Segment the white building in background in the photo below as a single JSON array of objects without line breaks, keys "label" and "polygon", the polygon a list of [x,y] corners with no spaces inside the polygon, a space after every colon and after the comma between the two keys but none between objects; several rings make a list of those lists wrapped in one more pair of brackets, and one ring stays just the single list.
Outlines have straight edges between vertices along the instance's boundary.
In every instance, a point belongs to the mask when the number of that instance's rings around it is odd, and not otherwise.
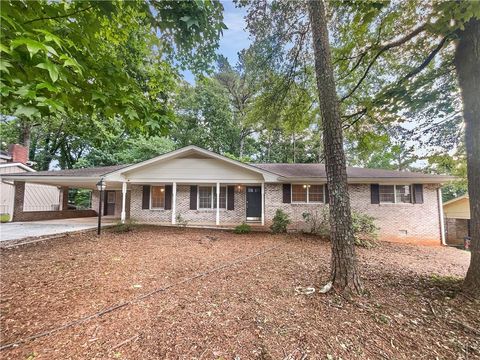
[{"label": "white building in background", "polygon": [[[41,211],[58,210],[60,202],[60,190],[55,186],[35,184],[27,184],[25,189],[24,208],[25,211]],[[0,154],[0,175],[28,172],[36,172],[28,164],[28,152],[26,148],[17,144],[9,146],[9,152],[2,151]],[[0,214],[8,214],[12,220],[14,204],[14,184],[8,181],[2,181],[0,184]]]}]

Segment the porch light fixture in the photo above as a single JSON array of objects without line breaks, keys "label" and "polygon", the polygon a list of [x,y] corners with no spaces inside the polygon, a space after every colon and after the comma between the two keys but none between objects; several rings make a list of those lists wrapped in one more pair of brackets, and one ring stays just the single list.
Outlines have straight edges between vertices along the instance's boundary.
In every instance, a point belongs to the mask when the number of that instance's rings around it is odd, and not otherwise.
[{"label": "porch light fixture", "polygon": [[102,209],[102,205],[103,193],[106,187],[106,184],[103,178],[102,177],[96,185],[97,188],[99,192],[99,203],[98,216],[98,220],[97,235],[100,235],[101,233],[101,223]]}]

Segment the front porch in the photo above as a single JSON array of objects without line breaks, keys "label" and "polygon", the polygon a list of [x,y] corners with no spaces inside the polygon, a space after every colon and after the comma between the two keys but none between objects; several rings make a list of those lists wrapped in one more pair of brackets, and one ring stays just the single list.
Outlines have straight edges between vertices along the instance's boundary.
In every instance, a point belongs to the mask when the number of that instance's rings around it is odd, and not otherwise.
[{"label": "front porch", "polygon": [[[186,224],[196,226],[202,226],[231,227],[246,222],[263,226],[265,223],[264,182],[243,184],[228,182],[203,182],[197,183],[172,181],[153,184],[128,184],[122,187],[122,199],[125,197],[129,215],[125,209],[125,218],[120,216],[122,221],[128,218],[143,223],[154,223],[162,225],[179,225]],[[122,215],[124,206],[119,214]]]}]

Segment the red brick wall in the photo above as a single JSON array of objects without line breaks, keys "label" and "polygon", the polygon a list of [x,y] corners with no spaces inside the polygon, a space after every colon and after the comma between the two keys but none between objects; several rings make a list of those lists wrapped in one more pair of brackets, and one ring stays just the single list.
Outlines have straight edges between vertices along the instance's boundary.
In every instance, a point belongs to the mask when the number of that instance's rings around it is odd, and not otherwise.
[{"label": "red brick wall", "polygon": [[47,220],[62,219],[77,218],[92,217],[97,216],[97,212],[88,208],[87,210],[70,210],[56,211],[52,211],[20,212],[14,212],[13,221],[19,222],[26,221],[34,221]]}]

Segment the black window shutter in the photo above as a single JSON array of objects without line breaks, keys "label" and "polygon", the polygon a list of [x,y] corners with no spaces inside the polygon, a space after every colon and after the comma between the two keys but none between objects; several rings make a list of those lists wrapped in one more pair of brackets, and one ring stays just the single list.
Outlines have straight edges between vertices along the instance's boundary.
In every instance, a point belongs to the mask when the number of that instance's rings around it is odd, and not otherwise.
[{"label": "black window shutter", "polygon": [[283,203],[291,203],[291,184],[283,184]]},{"label": "black window shutter", "polygon": [[196,185],[192,185],[191,187],[190,185],[190,210],[197,210],[197,187]]},{"label": "black window shutter", "polygon": [[324,185],[325,193],[325,203],[327,204],[331,203],[329,201],[329,193],[328,184],[326,184]]},{"label": "black window shutter", "polygon": [[380,184],[371,184],[371,204],[379,204],[380,202],[379,185]]},{"label": "black window shutter", "polygon": [[172,185],[165,185],[165,198],[164,209],[167,210],[171,210],[172,206]]},{"label": "black window shutter", "polygon": [[150,187],[149,185],[145,185],[143,186],[142,197],[142,209],[149,209],[150,207]]},{"label": "black window shutter", "polygon": [[227,191],[227,210],[234,210],[234,195],[235,187],[233,186],[228,186]]},{"label": "black window shutter", "polygon": [[424,201],[423,196],[423,185],[421,184],[415,184],[413,185],[414,189],[413,193],[414,197],[414,203],[421,204],[423,204]]}]

